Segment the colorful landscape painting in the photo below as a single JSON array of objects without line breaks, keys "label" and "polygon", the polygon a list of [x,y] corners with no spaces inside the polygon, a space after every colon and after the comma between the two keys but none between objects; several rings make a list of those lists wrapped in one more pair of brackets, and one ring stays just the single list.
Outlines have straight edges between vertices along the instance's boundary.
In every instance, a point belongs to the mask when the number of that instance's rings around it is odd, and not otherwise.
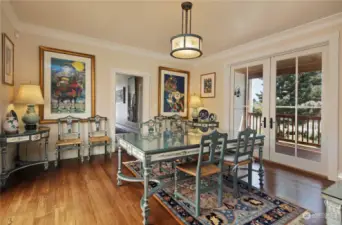
[{"label": "colorful landscape painting", "polygon": [[85,63],[83,62],[69,60],[57,58],[51,58],[51,113],[57,114],[64,113],[84,113],[86,108],[85,105],[86,104],[85,97],[86,90],[85,87],[86,80],[85,73]]},{"label": "colorful landscape painting", "polygon": [[205,78],[204,81],[204,93],[211,93],[212,91],[212,79],[210,78]]},{"label": "colorful landscape painting", "polygon": [[163,108],[164,112],[168,112],[183,113],[185,110],[184,100],[185,94],[185,77],[181,76],[177,76],[168,74],[164,74],[164,91],[163,95],[164,103]]}]

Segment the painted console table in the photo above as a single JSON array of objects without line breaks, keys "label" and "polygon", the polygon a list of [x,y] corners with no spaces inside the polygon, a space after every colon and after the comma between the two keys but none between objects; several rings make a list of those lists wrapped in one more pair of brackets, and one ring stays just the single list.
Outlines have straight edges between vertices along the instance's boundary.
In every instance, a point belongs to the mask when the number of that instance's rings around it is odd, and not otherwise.
[{"label": "painted console table", "polygon": [[326,212],[326,219],[327,225],[342,225],[342,183],[341,181],[336,183],[322,191],[322,196],[325,200]]},{"label": "painted console table", "polygon": [[[6,134],[0,133],[0,143],[2,170],[0,176],[1,185],[0,188],[4,187],[8,178],[12,173],[25,168],[36,165],[43,164],[46,171],[48,168],[47,148],[50,128],[46,127],[40,127],[36,130],[30,131],[20,130],[15,134]],[[44,159],[39,161],[26,161],[20,160],[19,149],[21,143],[37,142],[44,140]],[[15,167],[11,169],[8,169],[7,160],[7,155],[8,151],[7,148],[9,144],[16,144],[16,150]],[[41,141],[40,145],[43,143]]]},{"label": "painted console table", "polygon": [[[120,134],[116,135],[118,143],[118,164],[117,183],[118,187],[122,184],[122,180],[130,182],[144,182],[144,193],[140,203],[142,211],[144,225],[148,225],[148,218],[150,211],[148,198],[153,195],[158,190],[162,188],[165,184],[157,179],[150,179],[152,163],[158,162],[171,161],[186,157],[198,155],[200,145],[201,135],[184,134],[171,136],[169,135],[164,135],[147,138],[135,133],[128,133],[124,134]],[[142,162],[143,177],[142,178],[127,176],[123,174],[121,169],[122,165],[122,149]],[[263,178],[264,174],[263,163],[263,155],[264,135],[260,135],[256,137],[255,146],[258,146],[259,154],[260,166],[258,170],[260,187],[263,188]],[[237,139],[234,137],[230,137],[227,144],[227,151],[235,151],[237,148]],[[156,182],[158,185],[149,191],[149,181]],[[204,151],[209,151],[207,146]]]}]

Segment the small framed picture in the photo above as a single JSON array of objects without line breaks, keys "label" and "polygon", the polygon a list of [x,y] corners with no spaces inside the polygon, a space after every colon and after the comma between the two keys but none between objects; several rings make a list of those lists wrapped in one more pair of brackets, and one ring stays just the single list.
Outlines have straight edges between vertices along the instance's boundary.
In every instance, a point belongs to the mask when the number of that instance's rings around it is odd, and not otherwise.
[{"label": "small framed picture", "polygon": [[13,86],[14,84],[14,44],[4,32],[2,35],[2,82],[5,84]]},{"label": "small framed picture", "polygon": [[214,72],[212,73],[210,73],[201,75],[200,84],[200,94],[201,98],[215,98],[216,88],[216,73]]}]

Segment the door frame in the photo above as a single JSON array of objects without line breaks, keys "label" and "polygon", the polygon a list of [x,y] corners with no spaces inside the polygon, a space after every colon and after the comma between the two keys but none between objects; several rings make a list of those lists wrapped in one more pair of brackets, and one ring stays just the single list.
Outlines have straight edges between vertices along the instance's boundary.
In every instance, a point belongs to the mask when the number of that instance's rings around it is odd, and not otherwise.
[{"label": "door frame", "polygon": [[[249,62],[272,57],[310,48],[328,45],[328,70],[330,74],[338,74],[334,77],[337,82],[334,82],[330,88],[338,91],[338,94],[333,96],[329,99],[335,106],[330,112],[331,117],[336,118],[336,121],[330,129],[334,131],[332,136],[329,137],[329,146],[330,154],[328,154],[328,170],[327,174],[329,180],[336,181],[338,180],[339,166],[339,124],[342,124],[339,120],[339,108],[342,108],[339,104],[339,97],[340,93],[339,88],[339,55],[340,47],[339,43],[340,37],[340,33],[337,31],[323,35],[319,35],[305,39],[304,35],[311,35],[309,34],[303,34],[303,39],[299,41],[295,41],[285,44],[280,43],[285,39],[275,42],[270,42],[269,47],[264,45],[261,51],[254,50],[250,53],[250,49],[246,48],[246,52],[238,56],[232,55],[230,59],[227,60],[224,66],[224,86],[227,87],[224,91],[225,96],[230,96],[233,92],[230,85],[231,77],[231,67],[237,64],[241,64]],[[224,115],[230,115],[230,108],[231,100],[230,97],[224,102]],[[223,123],[223,127],[230,129],[230,116],[225,116]],[[342,158],[340,155],[341,165],[342,163]],[[277,47],[273,46],[278,43]],[[339,169],[342,173],[342,168]]]},{"label": "door frame", "polygon": [[[321,162],[312,161],[302,158],[279,153],[276,152],[276,126],[273,126],[273,129],[270,129],[270,160],[293,167],[308,171],[325,176],[328,174],[327,161],[327,153],[329,149],[329,145],[328,138],[331,132],[328,125],[331,124],[331,120],[334,120],[327,109],[332,107],[327,98],[332,90],[328,87],[331,85],[329,82],[330,75],[328,69],[327,59],[328,55],[327,53],[328,49],[326,45],[322,47],[313,48],[302,51],[276,56],[271,58],[271,80],[270,85],[271,89],[270,94],[271,94],[270,101],[270,115],[276,123],[276,64],[277,61],[288,59],[294,59],[316,53],[322,53],[322,92],[321,99],[322,97],[321,118],[321,133],[323,134],[321,138]],[[296,93],[298,92],[298,84],[297,80],[299,75],[298,68],[298,62],[296,61]],[[297,135],[298,131],[296,131]]]},{"label": "door frame", "polygon": [[[237,69],[246,67],[247,69],[247,75],[248,73],[248,67],[250,67],[258,65],[263,65],[263,102],[262,106],[263,110],[262,114],[262,118],[264,117],[269,118],[269,111],[268,107],[270,98],[267,94],[270,90],[270,64],[270,58],[266,58],[268,59],[262,59],[247,63],[235,65],[230,67],[231,71],[230,82],[230,89],[234,91],[235,91],[235,81],[234,70]],[[230,103],[229,124],[230,124],[229,131],[234,132],[234,98],[235,98],[234,94],[230,94]],[[262,127],[265,137],[264,144],[264,148],[263,155],[265,159],[269,159],[269,153],[270,155],[269,146],[269,130],[266,126],[266,130]],[[248,91],[249,85],[247,83],[246,87]]]}]

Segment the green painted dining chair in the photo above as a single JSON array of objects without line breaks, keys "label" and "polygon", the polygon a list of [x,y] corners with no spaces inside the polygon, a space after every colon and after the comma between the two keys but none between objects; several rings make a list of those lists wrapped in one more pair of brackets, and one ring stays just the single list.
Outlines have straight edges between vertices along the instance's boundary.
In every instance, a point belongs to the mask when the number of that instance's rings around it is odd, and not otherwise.
[{"label": "green painted dining chair", "polygon": [[[217,198],[218,202],[218,207],[221,207],[222,203],[223,181],[222,182],[223,162],[223,158],[227,143],[227,133],[220,133],[216,130],[211,133],[207,135],[203,135],[201,139],[200,146],[199,156],[197,161],[180,164],[176,166],[174,178],[175,182],[175,187],[174,194],[176,198],[180,198],[187,202],[191,205],[195,207],[195,212],[197,218],[200,214],[200,195],[217,189],[218,194]],[[195,177],[196,187],[195,200],[194,202],[183,195],[177,190],[178,174],[177,176],[178,171],[187,174],[187,176],[191,176]],[[208,185],[203,185],[204,182],[202,182],[205,177],[209,177],[211,180],[211,176],[217,174],[218,176],[217,183],[213,182],[208,182]],[[216,155],[219,151],[221,157],[217,158]],[[209,147],[209,151],[204,151]]]},{"label": "green painted dining chair", "polygon": [[[233,173],[233,191],[234,197],[239,197],[240,195],[238,182],[242,179],[248,176],[248,190],[251,191],[252,189],[252,174],[253,154],[256,135],[257,131],[248,127],[243,131],[239,132],[237,142],[237,147],[235,153],[226,154],[224,157],[224,164],[229,167],[229,171]],[[238,177],[239,167],[248,165],[247,174]]]}]

